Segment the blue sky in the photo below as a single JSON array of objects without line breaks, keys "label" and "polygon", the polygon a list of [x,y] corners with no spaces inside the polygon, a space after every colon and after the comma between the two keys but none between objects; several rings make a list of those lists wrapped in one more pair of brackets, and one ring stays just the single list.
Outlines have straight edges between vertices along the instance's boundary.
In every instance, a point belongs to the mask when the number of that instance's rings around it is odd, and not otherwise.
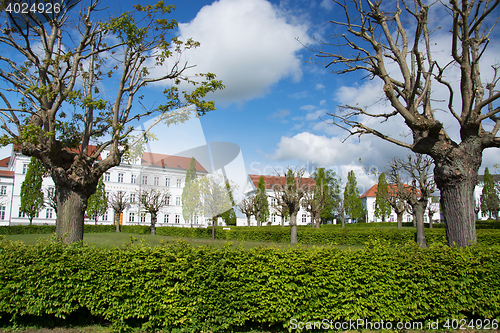
[{"label": "blue sky", "polygon": [[[331,0],[315,0],[311,1],[293,0],[274,1],[258,0],[220,0],[215,2],[198,0],[169,1],[178,8],[170,15],[180,23],[177,33],[183,39],[191,37],[201,42],[201,47],[184,55],[186,60],[198,66],[192,72],[214,72],[226,86],[225,90],[210,97],[216,101],[217,109],[200,118],[206,142],[231,142],[240,146],[248,173],[270,174],[274,168],[305,166],[312,170],[313,165],[333,168],[346,181],[348,170],[355,169],[361,193],[375,183],[375,177],[366,172],[363,167],[382,171],[393,156],[404,157],[409,151],[374,137],[351,138],[342,143],[347,136],[346,132],[330,124],[331,120],[325,113],[335,111],[338,104],[353,103],[387,110],[387,104],[380,100],[382,87],[377,81],[361,80],[362,74],[334,75],[320,64],[305,62],[315,55],[300,44],[315,43],[313,37],[326,40],[329,34],[343,32],[328,21],[342,18],[341,13]],[[409,141],[408,130],[400,120],[395,120],[378,127]],[[108,1],[108,12],[117,12],[129,10],[136,1]],[[499,149],[484,152],[483,168],[500,162]],[[449,48],[449,37],[445,33],[435,35],[438,54]],[[499,62],[500,46],[497,39],[491,43],[491,51],[484,56],[494,62]],[[148,93],[148,100],[152,101],[161,94],[162,87],[150,87]],[[455,125],[446,115],[442,115],[444,121],[451,130]],[[167,154],[178,149],[173,141],[170,147],[163,146]],[[154,4],[154,1],[141,1],[141,5]],[[6,157],[9,153],[3,150],[2,155]]]}]

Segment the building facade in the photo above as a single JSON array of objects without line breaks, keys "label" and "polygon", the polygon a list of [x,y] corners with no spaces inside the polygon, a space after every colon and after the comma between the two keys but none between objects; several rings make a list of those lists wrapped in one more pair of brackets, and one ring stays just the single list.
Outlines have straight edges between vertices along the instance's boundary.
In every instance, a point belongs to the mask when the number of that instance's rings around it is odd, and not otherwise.
[{"label": "building facade", "polygon": [[[186,174],[191,158],[151,153],[144,153],[142,157],[129,162],[122,161],[120,165],[112,168],[103,175],[106,193],[108,198],[114,193],[121,191],[125,193],[130,205],[118,219],[122,225],[150,224],[150,215],[140,210],[138,203],[138,192],[152,188],[169,192],[169,198],[165,207],[159,211],[157,218],[157,226],[189,226],[202,227],[207,225],[204,216],[195,216],[192,221],[185,221],[182,215],[182,193],[185,181]],[[13,149],[10,157],[0,160],[0,225],[16,225],[29,224],[29,219],[20,211],[21,195],[21,186],[25,178],[30,158]],[[56,213],[52,207],[46,205],[32,221],[37,224],[55,224],[56,218]],[[102,216],[98,217],[97,224],[115,224],[115,217],[112,209],[108,208],[107,212]],[[54,183],[49,175],[43,179],[42,191],[54,191]],[[207,171],[200,163],[196,161],[197,176],[207,175]],[[106,158],[110,151],[103,151],[101,158]],[[86,223],[97,223],[93,221],[86,218]]]},{"label": "building facade", "polygon": [[[382,222],[382,219],[375,216],[375,212],[376,196],[377,192],[378,184],[374,184],[371,188],[361,195],[361,201],[362,205],[367,211],[367,218],[369,223],[374,222]],[[424,223],[429,223],[429,213],[428,215],[429,208],[435,213],[431,215],[434,222],[440,222],[440,216],[439,201],[437,197],[430,197],[424,216]],[[384,222],[397,222],[397,216],[391,206],[391,212]],[[413,222],[413,216],[410,211],[405,211],[403,214],[403,222]]]}]

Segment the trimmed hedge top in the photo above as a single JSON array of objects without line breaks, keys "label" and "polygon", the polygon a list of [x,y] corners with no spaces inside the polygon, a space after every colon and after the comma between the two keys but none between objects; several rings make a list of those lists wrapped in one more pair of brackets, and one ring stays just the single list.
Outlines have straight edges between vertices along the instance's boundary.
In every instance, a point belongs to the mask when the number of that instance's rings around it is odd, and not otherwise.
[{"label": "trimmed hedge top", "polygon": [[260,248],[249,250],[227,246],[221,249],[206,247],[191,247],[183,243],[152,248],[140,245],[131,244],[125,248],[100,248],[78,244],[66,245],[48,242],[32,246],[2,240],[0,244],[0,320],[21,323],[28,318],[68,318],[79,313],[86,313],[101,320],[109,321],[117,331],[135,328],[150,330],[159,328],[211,332],[271,328],[278,331],[291,328],[291,320],[312,321],[327,319],[335,321],[357,320],[414,321],[457,319],[470,317],[500,319],[500,247],[475,246],[459,249],[436,245],[424,250],[410,243],[403,246],[384,245],[376,241],[357,251],[344,251],[333,248],[292,249]]}]

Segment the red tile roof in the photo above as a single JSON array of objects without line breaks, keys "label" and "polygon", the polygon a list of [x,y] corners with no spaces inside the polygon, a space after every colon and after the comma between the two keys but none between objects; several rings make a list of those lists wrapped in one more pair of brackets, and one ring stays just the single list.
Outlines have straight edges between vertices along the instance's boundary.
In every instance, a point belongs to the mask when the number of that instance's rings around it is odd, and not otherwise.
[{"label": "red tile roof", "polygon": [[[142,165],[154,166],[175,169],[188,170],[190,165],[191,158],[154,153],[150,153],[148,152],[143,154],[141,161]],[[196,160],[196,170],[202,172],[207,172],[207,170]]]},{"label": "red tile roof", "polygon": [[0,167],[8,167],[8,164],[10,160],[10,157],[6,157],[8,158],[1,159],[0,162]]},{"label": "red tile roof", "polygon": [[0,170],[0,177],[4,177],[13,178],[14,176],[14,171],[12,171]]},{"label": "red tile roof", "polygon": [[[360,198],[369,197],[376,197],[378,186],[378,184],[374,184],[369,190],[368,189],[365,193],[360,196]],[[394,184],[388,184],[389,193],[390,192],[396,192],[396,185]],[[406,184],[403,185],[407,191],[411,189],[411,186]],[[420,190],[417,189],[417,195],[420,195]]]},{"label": "red tile roof", "polygon": [[[285,185],[286,183],[286,177],[281,177],[266,175],[249,175],[255,187],[256,188],[257,188],[260,177],[263,177],[264,181],[266,184],[266,189],[271,189],[273,184],[278,184]],[[315,186],[316,183],[315,183],[314,179],[310,178],[303,178],[303,183],[301,183],[305,186]]]}]

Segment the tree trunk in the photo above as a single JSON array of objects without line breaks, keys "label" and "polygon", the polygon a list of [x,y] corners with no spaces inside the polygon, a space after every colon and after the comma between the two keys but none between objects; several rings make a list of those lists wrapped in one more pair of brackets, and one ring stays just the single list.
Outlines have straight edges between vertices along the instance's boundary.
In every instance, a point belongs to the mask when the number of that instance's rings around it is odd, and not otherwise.
[{"label": "tree trunk", "polygon": [[[157,214],[156,212],[150,212],[151,218],[151,235],[155,235],[156,234],[156,230]],[[119,225],[119,220],[118,223]]]},{"label": "tree trunk", "polygon": [[291,236],[291,244],[296,244],[297,242],[297,227],[296,218],[297,218],[296,214],[291,214],[290,218]]},{"label": "tree trunk", "polygon": [[432,216],[433,218],[433,213],[428,212],[430,213],[428,214],[429,220],[429,228],[432,229],[433,227],[433,221]]},{"label": "tree trunk", "polygon": [[249,215],[247,215],[247,224],[249,228],[251,225],[251,221],[250,223],[251,216]]},{"label": "tree trunk", "polygon": [[[119,216],[118,220],[116,220],[116,233],[119,233],[120,231],[120,217],[122,213],[119,213],[118,217]],[[116,217],[116,214],[115,215]],[[97,225],[97,222],[96,223]]]},{"label": "tree trunk", "polygon": [[320,229],[318,228],[320,228],[321,220],[319,215],[315,220],[316,220],[316,228]]},{"label": "tree trunk", "polygon": [[30,225],[32,225],[33,218],[31,216],[30,219]]},{"label": "tree trunk", "polygon": [[59,186],[57,193],[57,199],[58,213],[56,219],[56,235],[58,240],[62,240],[63,243],[69,243],[83,240],[84,220],[84,216],[87,206],[87,202],[90,195],[86,195],[85,193],[78,193],[70,188]]},{"label": "tree trunk", "polygon": [[344,215],[342,215],[341,220],[342,229],[346,228],[345,227],[345,219]]},{"label": "tree trunk", "polygon": [[397,213],[397,229],[401,229],[402,228],[403,214],[404,213]]},{"label": "tree trunk", "polygon": [[284,227],[284,222],[285,218],[282,214],[281,219],[281,227]]},{"label": "tree trunk", "polygon": [[415,204],[414,209],[416,220],[416,241],[419,246],[423,248],[427,247],[426,243],[423,216],[424,216],[425,208],[423,204],[419,202],[419,203]]},{"label": "tree trunk", "polygon": [[219,217],[216,216],[212,218],[212,240],[215,240],[215,225],[217,221],[217,218]]},{"label": "tree trunk", "polygon": [[477,144],[462,145],[448,153],[442,161],[435,159],[434,175],[436,184],[440,191],[441,196],[440,200],[445,222],[446,234],[449,247],[450,246],[464,247],[477,242],[476,236],[474,190],[477,180],[477,173],[481,164],[482,156],[482,148]]}]

